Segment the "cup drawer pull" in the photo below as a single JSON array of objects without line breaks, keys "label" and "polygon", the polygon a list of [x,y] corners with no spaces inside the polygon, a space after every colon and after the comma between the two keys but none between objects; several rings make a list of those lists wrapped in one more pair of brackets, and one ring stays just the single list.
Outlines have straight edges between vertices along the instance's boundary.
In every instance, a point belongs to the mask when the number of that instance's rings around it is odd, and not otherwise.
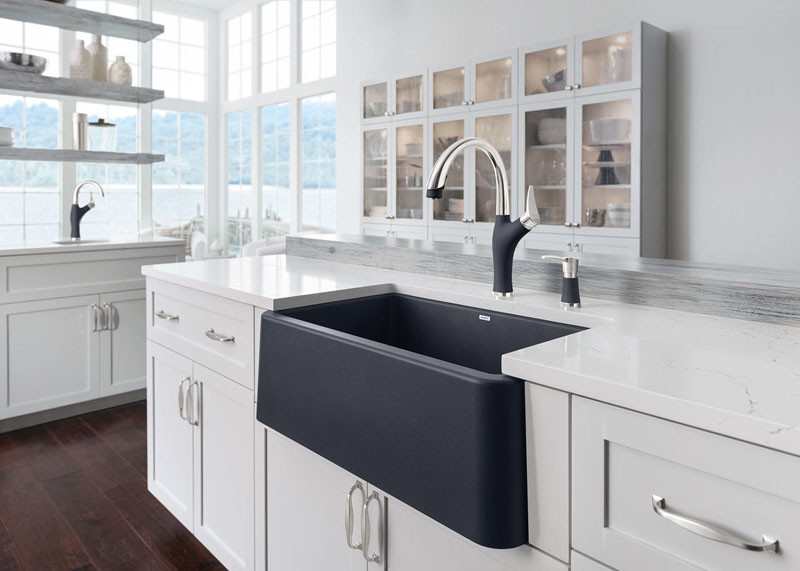
[{"label": "cup drawer pull", "polygon": [[179,320],[179,316],[177,315],[169,314],[162,310],[158,310],[155,314],[158,318],[170,321],[175,321]]},{"label": "cup drawer pull", "polygon": [[234,342],[236,337],[232,336],[221,335],[215,332],[213,328],[206,331],[205,335],[210,339],[221,342]]},{"label": "cup drawer pull", "polygon": [[652,495],[652,505],[655,512],[660,516],[686,530],[702,537],[750,551],[756,551],[777,552],[779,541],[764,535],[760,544],[751,543],[734,535],[727,531],[701,521],[667,510],[666,501],[663,497]]}]

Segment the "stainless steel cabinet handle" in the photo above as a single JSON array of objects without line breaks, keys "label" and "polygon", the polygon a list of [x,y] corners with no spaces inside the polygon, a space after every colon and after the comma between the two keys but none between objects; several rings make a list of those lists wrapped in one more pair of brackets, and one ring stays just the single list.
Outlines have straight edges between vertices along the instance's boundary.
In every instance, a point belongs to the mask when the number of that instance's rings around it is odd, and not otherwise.
[{"label": "stainless steel cabinet handle", "polygon": [[663,497],[652,495],[652,505],[655,512],[660,516],[686,530],[702,537],[750,551],[778,552],[779,541],[765,535],[762,536],[762,543],[758,544],[751,543],[713,525],[667,510],[666,501]]},{"label": "stainless steel cabinet handle", "polygon": [[[380,563],[383,549],[384,534],[383,511],[379,494],[374,490],[364,502],[363,506],[362,525],[362,552],[365,559],[369,562]],[[373,500],[378,500],[379,518],[379,546],[378,551],[368,555],[369,550],[370,534],[369,505]]]},{"label": "stainless steel cabinet handle", "polygon": [[155,313],[155,314],[158,318],[171,321],[175,321],[179,320],[179,316],[177,315],[169,314],[163,311],[164,310],[160,310]]},{"label": "stainless steel cabinet handle", "polygon": [[99,308],[96,304],[92,304],[90,307],[92,311],[92,331],[95,332],[99,331],[98,326],[98,312]]},{"label": "stainless steel cabinet handle", "polygon": [[353,508],[352,499],[353,493],[357,490],[359,490],[363,505],[364,497],[364,490],[360,481],[356,481],[347,494],[347,499],[345,517],[345,521],[346,539],[348,547],[354,550],[362,550],[362,543],[360,542],[353,543],[352,539],[354,511]]},{"label": "stainless steel cabinet handle", "polygon": [[113,330],[112,317],[112,308],[109,303],[105,303],[102,305],[103,315],[103,325],[102,330]]},{"label": "stainless steel cabinet handle", "polygon": [[187,415],[187,421],[194,426],[199,426],[199,419],[194,415],[197,411],[199,417],[200,399],[199,395],[197,398],[197,405],[195,402],[195,397],[194,388],[199,386],[199,381],[194,381],[189,384],[187,392],[187,406],[188,410]]},{"label": "stainless steel cabinet handle", "polygon": [[213,328],[212,328],[205,332],[205,335],[210,339],[221,342],[234,342],[236,337],[232,336],[221,335],[215,332]]},{"label": "stainless steel cabinet handle", "polygon": [[184,392],[183,388],[185,383],[191,382],[191,377],[186,376],[179,385],[178,397],[179,411],[179,416],[184,420],[188,421],[188,416],[184,414],[185,406],[185,401]]}]

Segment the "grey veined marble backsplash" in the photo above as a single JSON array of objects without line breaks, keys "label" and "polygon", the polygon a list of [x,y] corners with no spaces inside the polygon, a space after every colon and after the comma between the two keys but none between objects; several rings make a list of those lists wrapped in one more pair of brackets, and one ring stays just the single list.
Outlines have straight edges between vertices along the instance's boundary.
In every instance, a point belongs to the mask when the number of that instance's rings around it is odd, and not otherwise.
[{"label": "grey veined marble backsplash", "polygon": [[[572,255],[580,259],[579,276],[582,296],[684,311],[789,325],[800,326],[800,272],[667,260],[629,258],[578,253]],[[318,235],[287,238],[287,254],[291,255],[400,271],[419,273],[486,283],[488,295],[492,282],[491,247],[353,235]],[[514,263],[514,286],[557,293],[561,291],[561,265],[541,261],[540,255],[551,252],[519,248]]]}]

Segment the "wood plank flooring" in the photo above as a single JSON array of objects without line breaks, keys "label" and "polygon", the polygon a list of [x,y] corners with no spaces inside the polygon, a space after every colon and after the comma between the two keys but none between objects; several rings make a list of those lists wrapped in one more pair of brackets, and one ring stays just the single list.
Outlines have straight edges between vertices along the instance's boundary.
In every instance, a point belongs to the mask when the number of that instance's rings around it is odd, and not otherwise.
[{"label": "wood plank flooring", "polygon": [[216,570],[225,568],[146,490],[146,410],[144,401],[0,435],[0,570],[157,570],[178,569]]}]

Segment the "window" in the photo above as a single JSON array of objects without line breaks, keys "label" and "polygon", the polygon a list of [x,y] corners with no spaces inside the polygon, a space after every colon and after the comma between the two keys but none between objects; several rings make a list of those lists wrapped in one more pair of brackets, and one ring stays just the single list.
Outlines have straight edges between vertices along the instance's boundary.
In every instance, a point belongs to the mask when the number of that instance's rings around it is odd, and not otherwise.
[{"label": "window", "polygon": [[188,244],[192,231],[205,231],[205,124],[205,116],[201,114],[164,111],[153,111],[153,153],[165,154],[165,162],[153,165],[153,196],[152,203],[153,231],[160,235],[186,239]]},{"label": "window", "polygon": [[336,123],[336,106],[335,93],[302,99],[302,214],[303,230],[334,231],[336,218],[336,184],[335,163]]},{"label": "window", "polygon": [[[102,36],[102,43],[107,49],[110,66],[117,56],[124,56],[126,61],[131,66],[133,85],[139,85],[139,42],[130,40],[107,36]],[[127,18],[138,19],[138,12],[136,4],[117,2],[109,0],[77,0],[75,6],[82,9],[86,9]],[[87,48],[92,42],[92,34],[81,32],[76,32],[76,39],[83,40]]]},{"label": "window", "polygon": [[153,88],[164,90],[167,98],[201,101],[206,100],[206,30],[204,21],[197,19],[158,12],[153,12],[153,20],[165,26],[165,32],[154,40],[153,49]]},{"label": "window", "polygon": [[252,22],[250,11],[228,21],[228,100],[235,100],[248,97],[252,94],[252,50],[251,31]]},{"label": "window", "polygon": [[[139,229],[138,190],[138,172],[137,165],[126,164],[76,163],[76,181],[93,180],[99,183],[105,189],[105,197],[94,196],[96,208],[81,221],[81,235],[86,238],[110,239],[129,236],[137,234]],[[88,114],[90,122],[102,118],[115,125],[116,138],[115,152],[136,152],[138,147],[137,140],[137,107],[119,106],[79,102],[76,107],[76,112]],[[89,197],[83,196],[81,204],[87,203]],[[89,187],[85,190],[91,194],[95,191]]]},{"label": "window", "polygon": [[[15,242],[24,240],[47,241],[57,239],[59,232],[59,163],[42,162],[1,161],[0,166],[0,241]],[[15,146],[56,149],[59,145],[59,106],[57,100],[5,95],[0,95],[0,124],[14,129]]]},{"label": "window", "polygon": [[289,223],[291,212],[291,196],[289,183],[290,155],[290,104],[285,103],[262,108],[262,173],[261,196],[262,222],[262,238],[269,238],[289,234]]},{"label": "window", "polygon": [[46,75],[60,76],[59,29],[35,24],[9,20],[0,18],[0,51],[9,51],[22,52],[47,58]]},{"label": "window", "polygon": [[239,251],[242,245],[252,242],[252,232],[251,209],[253,196],[251,178],[252,113],[248,110],[228,115],[228,209],[227,233],[229,250],[235,253]]},{"label": "window", "polygon": [[273,0],[262,6],[261,10],[262,44],[262,92],[270,92],[280,89],[289,88],[290,81],[290,0]]},{"label": "window", "polygon": [[336,0],[301,0],[302,11],[301,16],[302,45],[301,50],[301,76],[304,83],[335,76],[336,72]]}]

